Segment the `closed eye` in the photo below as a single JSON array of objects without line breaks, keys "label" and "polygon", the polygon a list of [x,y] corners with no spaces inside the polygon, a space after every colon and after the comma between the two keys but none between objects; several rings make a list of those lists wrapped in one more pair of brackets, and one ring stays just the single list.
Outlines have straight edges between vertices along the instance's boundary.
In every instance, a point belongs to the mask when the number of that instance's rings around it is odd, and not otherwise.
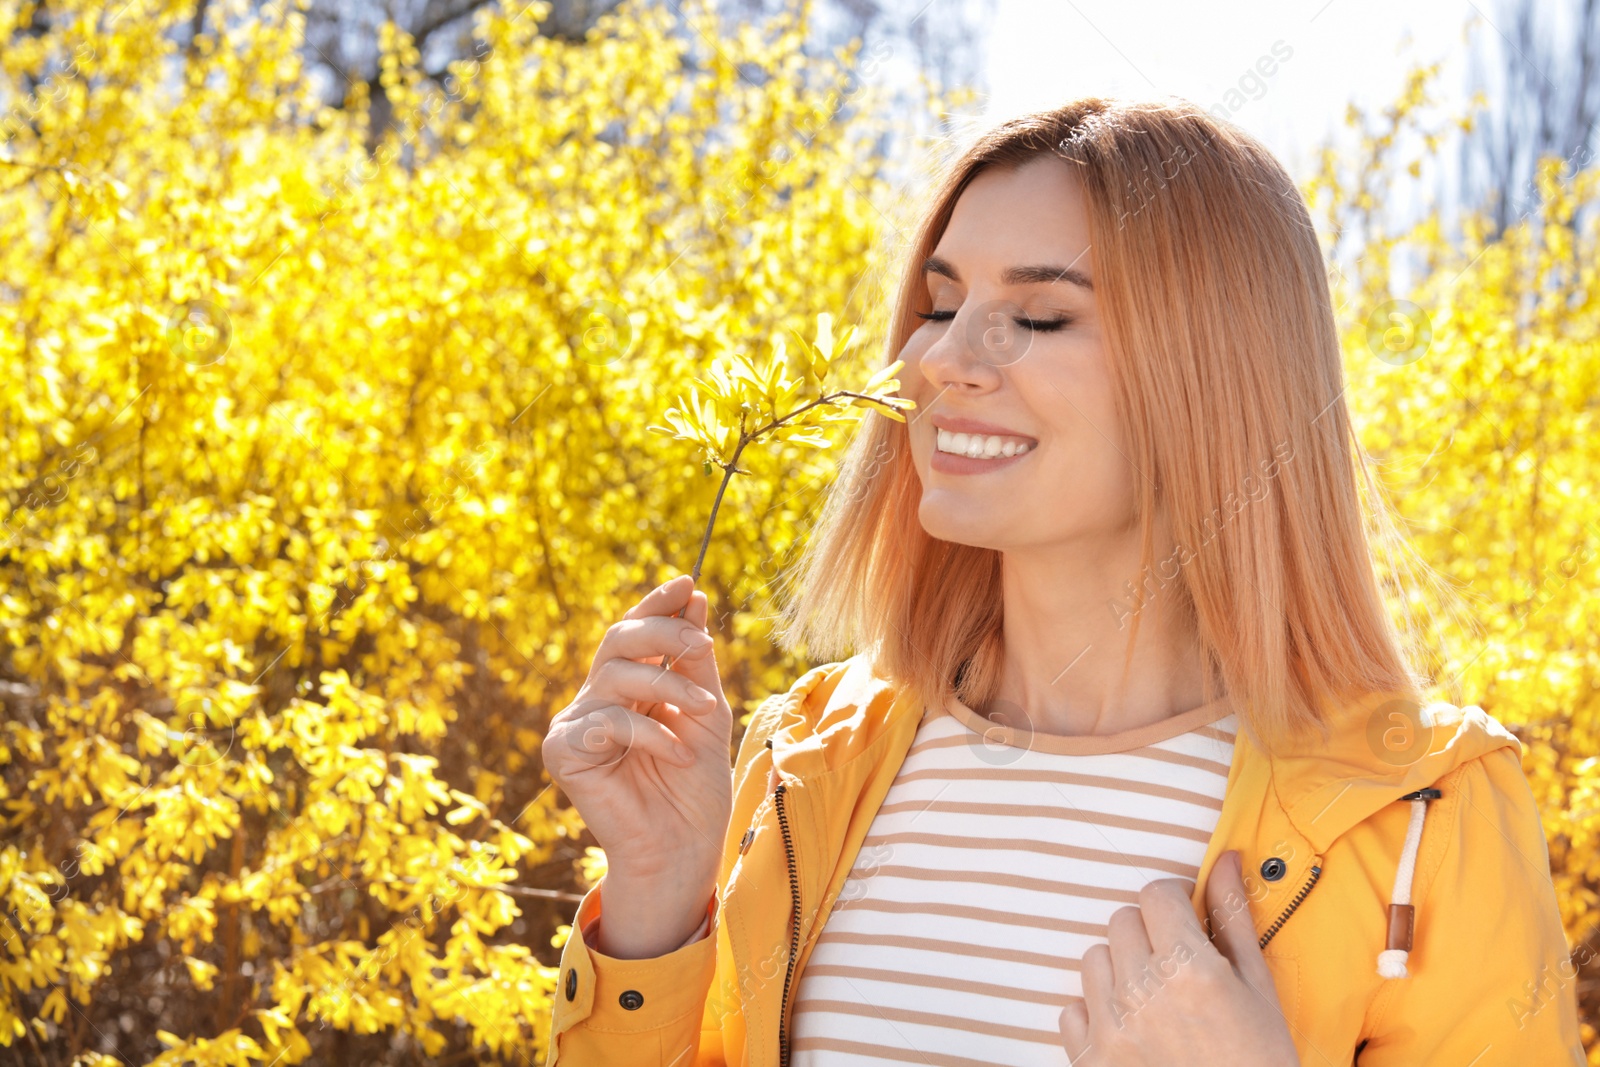
[{"label": "closed eye", "polygon": [[[1063,317],[1058,319],[1040,320],[1025,318],[1012,318],[1017,325],[1035,332],[1053,332],[1061,329],[1075,321],[1070,317]],[[914,314],[925,321],[951,321],[955,315],[955,311],[938,311],[926,313],[915,310]]]}]

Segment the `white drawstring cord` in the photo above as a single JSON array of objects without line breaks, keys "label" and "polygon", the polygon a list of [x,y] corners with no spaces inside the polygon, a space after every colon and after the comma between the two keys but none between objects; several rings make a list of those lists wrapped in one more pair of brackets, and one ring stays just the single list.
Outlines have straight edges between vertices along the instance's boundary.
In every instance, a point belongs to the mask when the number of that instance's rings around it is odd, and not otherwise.
[{"label": "white drawstring cord", "polygon": [[1408,975],[1406,961],[1411,947],[1414,924],[1414,907],[1409,903],[1418,849],[1428,801],[1442,795],[1438,789],[1429,788],[1410,793],[1398,799],[1411,800],[1412,811],[1395,881],[1389,912],[1389,922],[1386,946],[1377,956],[1377,974],[1386,979],[1402,978]]}]

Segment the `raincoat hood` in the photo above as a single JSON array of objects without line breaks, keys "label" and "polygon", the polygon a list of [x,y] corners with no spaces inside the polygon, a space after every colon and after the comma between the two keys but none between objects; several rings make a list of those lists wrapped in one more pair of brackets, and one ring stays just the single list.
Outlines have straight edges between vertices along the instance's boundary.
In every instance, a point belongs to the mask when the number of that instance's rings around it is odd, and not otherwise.
[{"label": "raincoat hood", "polygon": [[1385,702],[1358,709],[1359,724],[1336,730],[1324,745],[1301,745],[1272,757],[1278,798],[1315,849],[1322,850],[1344,833],[1395,800],[1429,786],[1465,764],[1497,749],[1510,748],[1520,761],[1521,743],[1509,730],[1475,704],[1462,707],[1442,702],[1423,705],[1414,720],[1401,702]]},{"label": "raincoat hood", "polygon": [[[1434,703],[1423,707],[1373,700],[1334,725],[1328,738],[1264,753],[1240,722],[1220,815],[1199,868],[1191,900],[1203,925],[1208,874],[1223,852],[1239,850],[1250,914],[1302,1064],[1414,1067],[1419,1064],[1582,1064],[1573,971],[1550,874],[1546,841],[1513,734],[1480,707]],[[905,688],[876,674],[865,656],[813,668],[753,713],[734,767],[735,800],[718,890],[707,911],[709,936],[653,960],[617,961],[594,951],[583,930],[602,913],[603,882],[583,899],[563,952],[548,1065],[639,1064],[703,1067],[774,1067],[786,1061],[793,988],[925,711]],[[638,994],[644,1007],[617,1010],[622,993]]]}]

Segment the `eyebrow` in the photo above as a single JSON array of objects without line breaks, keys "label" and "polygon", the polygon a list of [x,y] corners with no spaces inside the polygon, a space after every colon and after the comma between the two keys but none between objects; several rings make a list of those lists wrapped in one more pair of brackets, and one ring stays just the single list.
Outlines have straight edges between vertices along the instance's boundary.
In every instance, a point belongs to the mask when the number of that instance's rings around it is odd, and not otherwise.
[{"label": "eyebrow", "polygon": [[[1092,282],[1086,274],[1074,267],[1040,266],[1017,266],[1007,268],[1000,273],[1001,284],[1018,285],[1044,283],[1069,282],[1087,290],[1093,290]],[[961,279],[953,265],[940,256],[929,256],[924,261],[922,267],[923,274],[934,273],[939,274],[959,283]]]}]

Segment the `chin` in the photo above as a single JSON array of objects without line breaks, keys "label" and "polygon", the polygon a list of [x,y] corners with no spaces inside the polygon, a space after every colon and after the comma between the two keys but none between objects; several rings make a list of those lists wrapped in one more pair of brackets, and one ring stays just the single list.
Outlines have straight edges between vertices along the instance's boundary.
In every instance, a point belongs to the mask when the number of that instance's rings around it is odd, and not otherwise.
[{"label": "chin", "polygon": [[930,504],[925,501],[919,509],[919,520],[925,532],[931,537],[953,543],[998,550],[1003,549],[1001,533],[1005,525],[994,513],[984,510],[981,506],[969,503],[960,507],[960,513],[953,513],[954,509],[947,505]]}]

